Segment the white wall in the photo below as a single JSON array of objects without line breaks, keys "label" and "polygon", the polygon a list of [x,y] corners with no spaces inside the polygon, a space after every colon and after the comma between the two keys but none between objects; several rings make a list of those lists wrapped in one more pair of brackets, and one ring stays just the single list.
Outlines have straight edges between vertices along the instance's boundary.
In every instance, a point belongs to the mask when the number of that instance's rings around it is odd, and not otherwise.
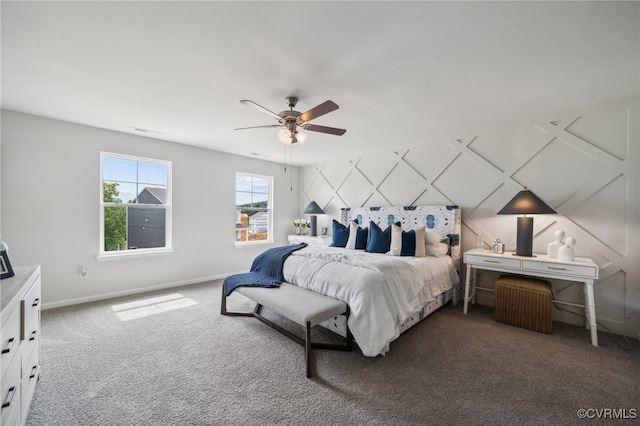
[{"label": "white wall", "polygon": [[[329,226],[332,218],[339,218],[340,208],[350,206],[370,206],[455,204],[461,206],[463,226],[462,239],[463,250],[473,248],[478,234],[490,243],[498,238],[507,244],[507,250],[515,250],[516,217],[495,214],[525,185],[560,214],[535,217],[534,252],[545,253],[547,244],[554,240],[554,232],[559,229],[577,239],[576,256],[591,257],[600,266],[600,278],[595,287],[597,321],[615,332],[637,337],[640,329],[640,199],[639,98],[631,98],[574,111],[552,114],[436,141],[415,142],[403,148],[332,163],[302,168],[301,206],[313,198],[329,215],[319,217],[319,225]],[[559,300],[583,303],[582,286],[572,285],[565,289],[567,282],[553,282],[553,289]],[[581,317],[556,311],[554,319],[581,325]],[[486,271],[479,278],[482,286],[492,287],[498,274]],[[480,293],[479,303],[493,305],[493,293]],[[625,331],[625,319],[634,312],[628,327]]]},{"label": "white wall", "polygon": [[[294,188],[290,190],[291,177],[278,164],[132,135],[125,134],[2,110],[2,193],[2,237],[10,246],[10,259],[13,266],[41,264],[43,276],[42,286],[44,308],[148,289],[202,281],[248,270],[254,257],[270,246],[262,245],[235,249],[235,172],[239,171],[273,176],[275,209],[274,232],[276,246],[287,244],[286,234],[293,232],[292,219],[299,216],[299,168],[292,167]],[[132,155],[172,161],[173,189],[173,247],[175,251],[173,255],[97,262],[96,257],[99,250],[99,227],[100,151]],[[88,267],[89,279],[79,280],[80,265]]]}]

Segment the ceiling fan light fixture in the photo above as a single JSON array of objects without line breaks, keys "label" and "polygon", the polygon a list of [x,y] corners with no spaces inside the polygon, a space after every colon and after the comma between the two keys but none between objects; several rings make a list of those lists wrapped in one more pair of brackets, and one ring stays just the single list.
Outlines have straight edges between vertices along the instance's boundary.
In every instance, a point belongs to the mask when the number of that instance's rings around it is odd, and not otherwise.
[{"label": "ceiling fan light fixture", "polygon": [[321,104],[303,113],[293,110],[299,100],[295,97],[291,96],[286,98],[290,110],[281,112],[278,114],[263,107],[250,100],[241,100],[240,102],[256,109],[276,119],[278,124],[267,125],[236,128],[235,130],[282,127],[277,133],[277,137],[280,142],[286,145],[291,145],[298,142],[302,145],[309,135],[301,132],[297,129],[302,129],[312,132],[317,132],[340,136],[344,134],[347,130],[331,127],[311,124],[309,121],[324,115],[339,108],[333,101],[328,100]]},{"label": "ceiling fan light fixture", "polygon": [[286,145],[290,145],[294,143],[300,143],[302,146],[308,137],[308,134],[298,131],[292,131],[288,129],[280,129],[277,133],[278,140],[282,143]]},{"label": "ceiling fan light fixture", "polygon": [[298,143],[302,146],[307,139],[308,138],[308,134],[299,131],[297,132],[296,133],[296,138]]},{"label": "ceiling fan light fixture", "polygon": [[290,130],[286,129],[281,129],[277,131],[277,136],[280,142],[286,145],[291,145],[292,143],[292,135]]}]

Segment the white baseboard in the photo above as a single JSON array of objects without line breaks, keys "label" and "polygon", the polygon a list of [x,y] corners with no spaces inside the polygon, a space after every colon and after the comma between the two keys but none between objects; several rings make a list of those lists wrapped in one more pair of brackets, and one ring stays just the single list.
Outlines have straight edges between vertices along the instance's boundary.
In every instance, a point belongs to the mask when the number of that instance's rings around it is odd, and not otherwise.
[{"label": "white baseboard", "polygon": [[42,310],[50,309],[84,303],[92,302],[119,297],[159,290],[170,288],[178,287],[226,278],[229,274],[222,275],[198,278],[176,282],[160,284],[158,285],[110,293],[106,293],[97,295],[79,298],[71,299],[48,303],[43,303],[41,307]]}]

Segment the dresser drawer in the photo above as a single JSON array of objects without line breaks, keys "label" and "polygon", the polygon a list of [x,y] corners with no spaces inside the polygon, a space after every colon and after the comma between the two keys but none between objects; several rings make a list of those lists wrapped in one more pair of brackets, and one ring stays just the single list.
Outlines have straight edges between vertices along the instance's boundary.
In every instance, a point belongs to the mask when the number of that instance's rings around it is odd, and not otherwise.
[{"label": "dresser drawer", "polygon": [[464,259],[466,263],[481,265],[485,265],[489,268],[491,265],[510,268],[516,269],[520,269],[521,265],[520,259],[514,258],[510,258],[502,256],[488,256],[472,254],[467,254]]},{"label": "dresser drawer", "polygon": [[24,321],[23,322],[22,339],[25,340],[33,339],[33,333],[39,334],[40,322],[41,296],[41,281],[39,275],[34,283],[25,295],[21,303],[22,307]]},{"label": "dresser drawer", "polygon": [[34,330],[31,337],[25,339],[22,343],[21,351],[22,367],[22,376],[29,373],[29,369],[33,366],[28,365],[31,363],[30,359],[34,356],[34,352],[37,355],[40,345],[40,341],[39,330]]},{"label": "dresser drawer", "polygon": [[39,350],[37,349],[33,351],[30,359],[26,363],[26,372],[23,372],[21,387],[22,387],[22,395],[21,404],[23,424],[25,419],[26,420],[31,402],[40,373],[39,356]]},{"label": "dresser drawer", "polygon": [[15,357],[7,370],[7,374],[2,379],[0,390],[0,403],[1,407],[0,416],[0,423],[3,425],[19,425],[21,417],[21,384],[20,369],[21,357]]},{"label": "dresser drawer", "polygon": [[5,374],[15,356],[18,352],[21,342],[20,334],[21,334],[20,326],[21,322],[21,316],[20,309],[16,308],[10,315],[6,322],[3,324],[2,328],[0,348],[1,353],[0,357],[1,370],[0,375],[3,379],[3,384]]},{"label": "dresser drawer", "polygon": [[523,270],[538,271],[552,273],[556,275],[564,275],[573,277],[592,278],[590,279],[597,278],[597,274],[598,270],[595,264],[592,266],[573,263],[562,263],[538,261],[533,261],[523,260]]}]

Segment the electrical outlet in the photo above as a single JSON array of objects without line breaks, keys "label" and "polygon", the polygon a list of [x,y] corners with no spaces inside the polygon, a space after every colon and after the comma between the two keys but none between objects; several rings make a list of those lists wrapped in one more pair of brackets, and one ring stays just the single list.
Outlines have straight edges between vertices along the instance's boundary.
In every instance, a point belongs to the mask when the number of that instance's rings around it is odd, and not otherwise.
[{"label": "electrical outlet", "polygon": [[85,267],[81,267],[80,270],[80,279],[83,280],[88,278],[88,269]]}]

